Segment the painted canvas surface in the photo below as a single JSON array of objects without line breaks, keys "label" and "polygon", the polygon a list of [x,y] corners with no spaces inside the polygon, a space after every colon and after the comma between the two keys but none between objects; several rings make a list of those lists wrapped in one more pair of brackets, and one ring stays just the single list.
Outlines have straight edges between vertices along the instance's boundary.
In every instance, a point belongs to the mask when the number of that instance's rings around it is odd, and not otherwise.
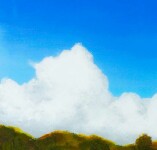
[{"label": "painted canvas surface", "polygon": [[0,0],[0,150],[157,150],[157,42],[157,1],[152,0],[63,0]]}]

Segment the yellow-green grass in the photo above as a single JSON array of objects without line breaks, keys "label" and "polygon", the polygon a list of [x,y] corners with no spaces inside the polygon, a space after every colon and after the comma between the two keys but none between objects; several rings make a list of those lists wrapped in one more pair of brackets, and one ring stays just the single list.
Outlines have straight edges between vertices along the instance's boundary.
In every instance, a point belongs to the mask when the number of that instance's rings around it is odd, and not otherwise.
[{"label": "yellow-green grass", "polygon": [[[77,134],[66,131],[60,131],[60,130],[49,133],[44,135],[39,138],[35,138],[32,136],[26,133],[22,130],[20,128],[8,126],[0,125],[0,150],[136,150],[136,148],[134,144],[132,144],[121,146],[107,139],[100,137],[96,135],[89,135],[89,136],[82,134]],[[157,150],[157,141],[154,141],[152,145],[152,150]]]}]

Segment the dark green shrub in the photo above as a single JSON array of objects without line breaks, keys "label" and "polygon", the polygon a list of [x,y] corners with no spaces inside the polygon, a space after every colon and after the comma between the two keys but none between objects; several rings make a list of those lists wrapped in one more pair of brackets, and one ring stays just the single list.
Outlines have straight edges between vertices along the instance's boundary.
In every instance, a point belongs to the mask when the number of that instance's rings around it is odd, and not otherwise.
[{"label": "dark green shrub", "polygon": [[137,149],[138,150],[151,150],[152,148],[152,141],[151,137],[146,134],[144,134],[137,139],[136,140],[135,144]]}]

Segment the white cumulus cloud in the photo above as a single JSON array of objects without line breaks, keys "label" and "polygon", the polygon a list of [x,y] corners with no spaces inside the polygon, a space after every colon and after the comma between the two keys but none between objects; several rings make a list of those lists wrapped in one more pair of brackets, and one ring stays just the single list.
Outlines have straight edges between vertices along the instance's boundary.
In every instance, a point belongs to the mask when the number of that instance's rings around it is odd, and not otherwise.
[{"label": "white cumulus cloud", "polygon": [[52,56],[44,58],[41,62],[33,64],[36,74],[34,78],[27,83],[20,85],[11,79],[2,79],[0,85],[0,123],[2,124],[19,126],[24,130],[37,137],[57,129],[66,130],[73,132],[91,134],[97,134],[103,136],[121,144],[130,143],[135,141],[139,134],[144,133],[150,134],[153,138],[157,138],[157,96],[155,95],[149,99],[142,99],[139,95],[132,93],[124,93],[119,97],[114,97],[108,89],[108,79],[94,63],[93,58],[89,51],[80,44],[76,44],[69,50],[63,50],[59,56],[55,57]]}]

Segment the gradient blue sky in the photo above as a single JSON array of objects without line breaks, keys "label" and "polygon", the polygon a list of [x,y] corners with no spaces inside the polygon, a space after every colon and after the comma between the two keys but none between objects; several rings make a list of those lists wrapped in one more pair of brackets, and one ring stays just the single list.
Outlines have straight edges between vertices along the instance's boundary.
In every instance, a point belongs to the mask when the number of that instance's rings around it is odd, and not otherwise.
[{"label": "gradient blue sky", "polygon": [[111,91],[114,95],[119,95],[123,92],[135,92],[139,94],[143,97],[150,97],[157,92],[157,8],[157,0],[151,0],[87,0],[6,0],[0,0],[0,78],[7,77],[14,79],[20,84],[27,81],[33,77],[34,73],[33,68],[29,65],[28,61],[40,61],[43,57],[51,55],[56,55],[63,49],[70,49],[75,43],[80,42],[94,55],[95,62],[108,77]]}]

